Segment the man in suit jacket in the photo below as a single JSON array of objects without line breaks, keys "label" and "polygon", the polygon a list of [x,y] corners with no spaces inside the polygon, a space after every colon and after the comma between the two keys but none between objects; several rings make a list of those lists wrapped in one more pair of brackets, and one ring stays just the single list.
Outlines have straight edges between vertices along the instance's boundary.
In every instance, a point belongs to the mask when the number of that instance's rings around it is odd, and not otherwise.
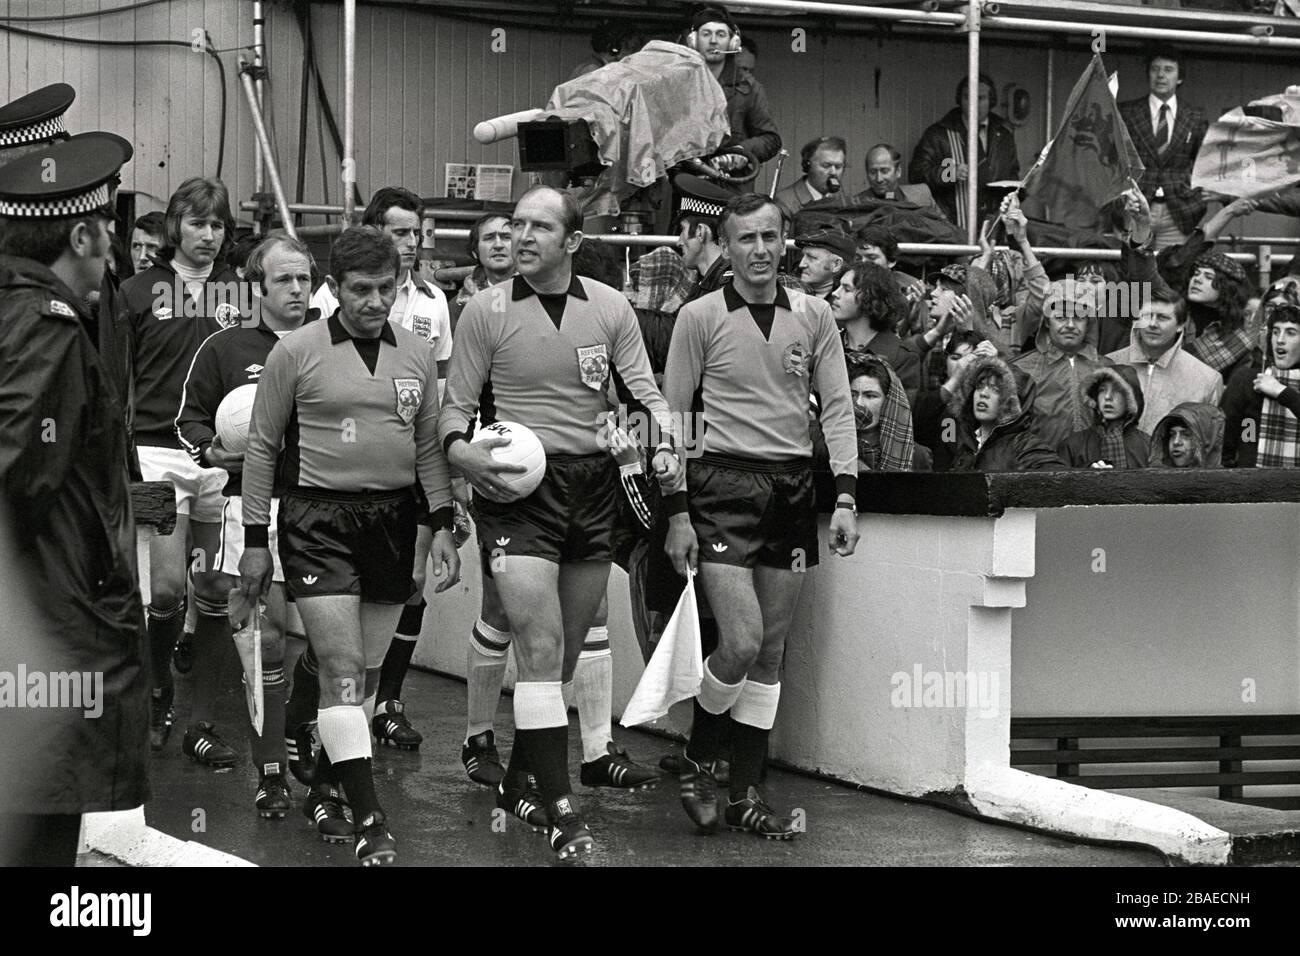
[{"label": "man in suit jacket", "polygon": [[801,160],[804,176],[789,186],[778,191],[773,198],[792,223],[798,210],[812,202],[840,192],[846,157],[846,143],[841,137],[831,136],[813,140],[805,144],[801,150]]},{"label": "man in suit jacket", "polygon": [[1163,48],[1152,51],[1147,60],[1149,96],[1121,103],[1119,109],[1146,169],[1139,184],[1150,205],[1156,250],[1181,243],[1199,224],[1206,210],[1206,202],[1200,190],[1191,188],[1190,181],[1193,165],[1208,127],[1208,122],[1203,110],[1179,99],[1177,92],[1186,75],[1179,52]]},{"label": "man in suit jacket", "polygon": [[865,166],[868,188],[854,197],[854,204],[869,202],[891,201],[910,203],[946,217],[943,211],[935,201],[930,189],[925,183],[908,184],[900,183],[902,153],[889,143],[879,143],[868,151],[865,158]]},{"label": "man in suit jacket", "polygon": [[[924,132],[914,151],[909,168],[909,180],[927,184],[936,200],[950,220],[965,231],[967,224],[968,159],[966,153],[966,100],[969,80],[964,76],[957,86],[956,97],[957,106]],[[979,188],[977,215],[981,218],[996,213],[1003,193],[986,188],[989,182],[1019,179],[1020,169],[1014,131],[1004,119],[991,111],[996,104],[995,86],[991,78],[981,73],[978,85],[977,114],[980,123],[977,173]]]}]

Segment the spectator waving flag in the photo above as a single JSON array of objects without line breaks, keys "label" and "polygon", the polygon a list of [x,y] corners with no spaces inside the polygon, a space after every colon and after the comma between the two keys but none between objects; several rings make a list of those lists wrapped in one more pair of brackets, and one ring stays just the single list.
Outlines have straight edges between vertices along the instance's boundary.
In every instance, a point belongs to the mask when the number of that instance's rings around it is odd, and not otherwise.
[{"label": "spectator waving flag", "polygon": [[1194,165],[1191,183],[1208,191],[1234,197],[1250,198],[1267,194],[1300,181],[1300,86],[1289,88],[1286,93],[1262,98],[1251,103],[1252,113],[1268,113],[1272,118],[1249,114],[1238,106],[1210,125]]},{"label": "spectator waving flag", "polygon": [[1043,218],[1075,228],[1095,229],[1099,222],[1099,209],[1126,190],[1142,174],[1143,166],[1121,116],[1100,57],[1094,56],[1072,90],[1061,125],[1036,164],[1025,177],[1022,188],[1025,199],[1043,207]]}]

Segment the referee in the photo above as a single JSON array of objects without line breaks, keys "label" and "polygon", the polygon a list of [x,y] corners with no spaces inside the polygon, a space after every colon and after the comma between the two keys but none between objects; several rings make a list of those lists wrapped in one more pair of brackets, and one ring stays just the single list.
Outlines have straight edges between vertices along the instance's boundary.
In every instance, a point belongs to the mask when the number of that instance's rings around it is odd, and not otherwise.
[{"label": "referee", "polygon": [[243,492],[245,551],[240,563],[241,589],[251,602],[269,589],[274,565],[267,545],[275,465],[283,444],[285,485],[278,518],[279,547],[286,586],[298,605],[309,642],[318,658],[321,696],[318,724],[322,745],[317,781],[340,783],[354,811],[356,856],[366,866],[395,862],[395,845],[373,787],[370,727],[381,665],[404,606],[414,591],[412,572],[419,506],[416,481],[425,494],[435,529],[431,551],[441,593],[459,580],[459,561],[452,537],[452,511],[448,467],[437,437],[437,365],[426,340],[387,321],[397,289],[399,256],[391,241],[372,226],[347,229],[332,247],[329,282],[340,307],[328,319],[311,323],[285,337],[270,352],[257,389],[244,465]]},{"label": "referee", "polygon": [[[581,212],[572,197],[548,187],[535,187],[522,196],[512,216],[512,246],[518,274],[511,282],[483,290],[470,299],[460,317],[439,428],[449,461],[479,490],[476,519],[481,548],[505,553],[492,572],[503,608],[512,627],[519,675],[514,694],[515,740],[505,778],[498,787],[497,806],[511,810],[527,792],[530,772],[549,813],[549,841],[561,860],[592,849],[592,839],[571,798],[567,761],[568,717],[562,690],[562,675],[573,670],[606,589],[612,555],[611,540],[621,492],[618,466],[601,443],[601,426],[608,414],[606,389],[612,382],[622,401],[653,413],[665,440],[657,447],[653,466],[665,485],[678,481],[680,470],[666,403],[655,385],[635,314],[621,292],[574,275],[572,258],[583,240]],[[546,472],[536,491],[510,503],[504,479],[523,468],[497,461],[491,453],[503,438],[470,444],[464,439],[481,401],[496,420],[523,423],[536,432],[547,454]]]}]

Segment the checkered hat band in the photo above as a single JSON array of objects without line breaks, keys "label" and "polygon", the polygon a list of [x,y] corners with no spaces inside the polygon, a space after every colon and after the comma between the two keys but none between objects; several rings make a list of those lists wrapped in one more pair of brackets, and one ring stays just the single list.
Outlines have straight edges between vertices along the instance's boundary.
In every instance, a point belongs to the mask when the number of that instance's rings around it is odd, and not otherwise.
[{"label": "checkered hat band", "polygon": [[720,216],[724,211],[726,207],[722,204],[695,199],[691,197],[683,197],[680,209],[681,213],[696,213],[711,216]]},{"label": "checkered hat band", "polygon": [[58,218],[88,213],[106,205],[109,199],[109,184],[105,183],[86,193],[42,202],[10,202],[0,198],[0,216],[24,219]]},{"label": "checkered hat band", "polygon": [[54,138],[66,132],[62,114],[36,124],[6,131],[0,131],[0,147],[7,147]]}]

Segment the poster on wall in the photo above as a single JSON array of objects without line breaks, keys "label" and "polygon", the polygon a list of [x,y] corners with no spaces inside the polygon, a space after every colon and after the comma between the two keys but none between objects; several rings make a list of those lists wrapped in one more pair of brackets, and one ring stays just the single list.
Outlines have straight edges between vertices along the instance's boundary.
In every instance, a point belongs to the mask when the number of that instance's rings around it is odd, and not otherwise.
[{"label": "poster on wall", "polygon": [[450,198],[470,199],[509,202],[512,197],[513,166],[509,165],[447,163],[445,167],[446,195]]}]

